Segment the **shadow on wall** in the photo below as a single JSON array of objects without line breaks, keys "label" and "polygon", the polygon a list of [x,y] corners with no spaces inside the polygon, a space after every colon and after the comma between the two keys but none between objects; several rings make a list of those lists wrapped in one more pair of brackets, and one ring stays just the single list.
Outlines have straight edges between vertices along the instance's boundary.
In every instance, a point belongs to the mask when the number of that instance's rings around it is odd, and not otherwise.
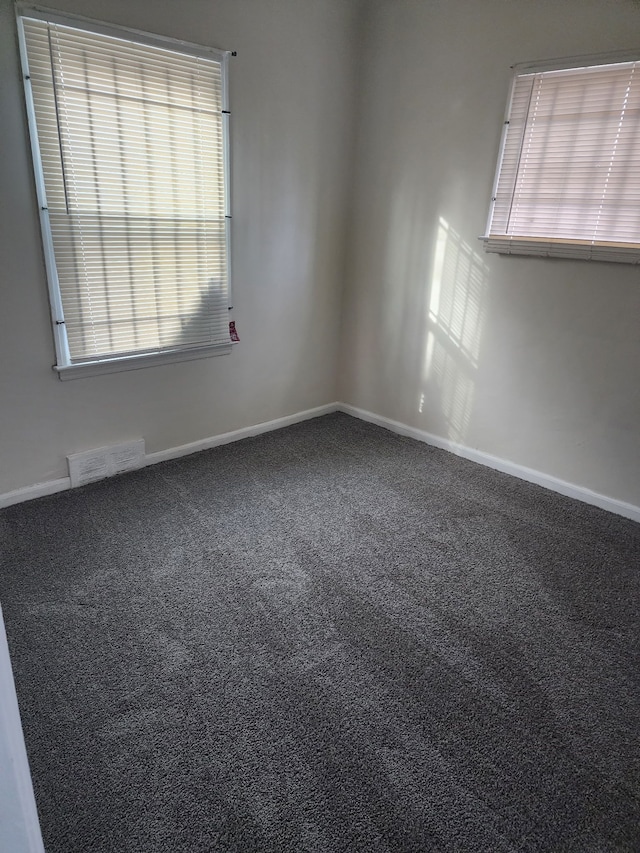
[{"label": "shadow on wall", "polygon": [[420,415],[427,407],[440,411],[448,439],[464,444],[472,412],[482,332],[485,319],[488,278],[488,268],[482,257],[441,217],[438,224],[430,286],[430,294],[426,318],[426,336],[422,374],[422,389],[417,402]]},{"label": "shadow on wall", "polygon": [[[215,278],[211,278],[208,282],[206,288],[202,289],[196,301],[194,297],[177,306],[172,306],[178,315],[180,324],[179,329],[172,328],[171,347],[206,345],[212,343],[226,343],[228,338],[228,324],[229,320],[228,301],[228,291],[225,283]],[[176,300],[183,298],[178,291],[175,295]]]}]

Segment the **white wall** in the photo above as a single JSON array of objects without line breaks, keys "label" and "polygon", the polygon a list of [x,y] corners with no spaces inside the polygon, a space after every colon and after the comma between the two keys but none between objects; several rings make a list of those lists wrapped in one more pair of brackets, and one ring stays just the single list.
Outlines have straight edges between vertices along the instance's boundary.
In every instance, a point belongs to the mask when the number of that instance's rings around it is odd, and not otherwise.
[{"label": "white wall", "polygon": [[[511,63],[636,46],[640,35],[640,4],[629,0],[366,0],[360,20],[357,0],[115,0],[48,0],[48,5],[143,29],[239,51],[231,67],[233,162],[235,312],[242,343],[228,356],[60,383],[50,367],[54,359],[11,3],[0,0],[0,284],[3,308],[0,341],[0,494],[66,475],[66,454],[143,435],[151,453],[339,400],[618,499],[640,506],[639,273],[633,266],[486,256],[476,238],[484,229]],[[447,303],[459,308],[470,298],[472,310],[458,326],[447,317]],[[434,298],[433,277],[440,280],[440,302]],[[358,138],[355,161],[351,156],[354,130]],[[456,255],[470,266],[453,269]],[[342,353],[336,357],[342,324]]]},{"label": "white wall", "polygon": [[348,182],[347,158],[352,130],[354,3],[349,0],[115,0],[48,0],[46,5],[107,21],[239,52],[231,65],[234,244],[233,255],[235,313],[241,344],[228,356],[63,382],[51,370],[54,358],[11,0],[0,0],[0,286],[2,311],[0,345],[0,493],[67,475],[65,457],[68,453],[143,436],[151,453],[328,403],[334,399]]},{"label": "white wall", "polygon": [[640,41],[640,4],[625,0],[372,0],[367,11],[356,161],[358,165],[348,289],[345,300],[341,390],[339,396],[345,402],[632,504],[640,505],[640,275],[637,266],[503,257],[484,254],[477,237],[484,231],[512,63],[636,47]]},{"label": "white wall", "polygon": [[0,609],[0,850],[9,853],[44,853],[26,752],[21,727],[19,713],[2,614]]}]

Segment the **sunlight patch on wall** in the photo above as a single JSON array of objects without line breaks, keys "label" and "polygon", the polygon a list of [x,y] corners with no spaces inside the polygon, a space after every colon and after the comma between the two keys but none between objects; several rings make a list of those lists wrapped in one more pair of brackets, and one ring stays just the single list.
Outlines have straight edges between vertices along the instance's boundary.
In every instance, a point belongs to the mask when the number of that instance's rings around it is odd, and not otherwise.
[{"label": "sunlight patch on wall", "polygon": [[[444,219],[440,218],[437,231],[427,319],[427,335],[423,375],[424,386],[430,386],[428,395],[431,405],[437,404],[446,424],[449,438],[462,443],[466,435],[472,410],[484,315],[488,275],[488,268],[483,259]],[[421,413],[426,406],[425,393],[421,394],[418,405]]]}]

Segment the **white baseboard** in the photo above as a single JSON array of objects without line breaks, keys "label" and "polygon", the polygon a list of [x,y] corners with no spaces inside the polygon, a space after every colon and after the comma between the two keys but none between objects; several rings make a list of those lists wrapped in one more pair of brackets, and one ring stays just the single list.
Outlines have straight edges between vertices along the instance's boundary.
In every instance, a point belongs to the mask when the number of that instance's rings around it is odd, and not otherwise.
[{"label": "white baseboard", "polygon": [[640,523],[640,507],[601,494],[518,464],[454,442],[447,439],[350,405],[338,403],[337,410],[382,427],[394,432],[445,450],[469,460],[543,487],[550,490],[598,507]]},{"label": "white baseboard", "polygon": [[334,412],[338,410],[338,403],[332,403],[266,422],[261,423],[204,439],[180,446],[148,454],[145,457],[145,465],[153,464],[177,458],[197,452],[237,441],[288,426]]},{"label": "white baseboard", "polygon": [[[146,455],[144,461],[144,466],[173,459],[254,436],[337,411],[341,411],[364,421],[370,422],[397,433],[445,450],[472,461],[622,516],[640,523],[640,507],[601,494],[518,464],[454,442],[442,437],[350,405],[336,402],[306,410],[290,415]],[[22,488],[0,495],[0,508],[59,492],[71,488],[70,478],[66,477]]]},{"label": "white baseboard", "polygon": [[0,495],[0,509],[15,504],[63,491],[71,487],[71,482],[69,477],[52,480],[17,489]]},{"label": "white baseboard", "polygon": [[[291,415],[210,437],[177,447],[170,448],[145,455],[142,467],[177,458],[194,453],[288,426],[337,411],[338,403],[332,403],[302,411]],[[0,495],[0,509],[15,504],[56,493],[71,488],[71,479],[66,477],[21,488]]]}]

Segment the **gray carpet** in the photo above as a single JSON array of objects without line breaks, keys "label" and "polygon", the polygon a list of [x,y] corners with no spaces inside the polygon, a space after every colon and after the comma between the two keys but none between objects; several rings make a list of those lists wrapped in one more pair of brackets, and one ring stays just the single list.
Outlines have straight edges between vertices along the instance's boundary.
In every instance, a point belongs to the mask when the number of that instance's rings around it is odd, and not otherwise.
[{"label": "gray carpet", "polygon": [[581,853],[640,850],[640,526],[342,415],[334,415],[0,512],[3,565],[0,591],[47,853],[227,851],[235,853],[371,851],[575,851]]}]

